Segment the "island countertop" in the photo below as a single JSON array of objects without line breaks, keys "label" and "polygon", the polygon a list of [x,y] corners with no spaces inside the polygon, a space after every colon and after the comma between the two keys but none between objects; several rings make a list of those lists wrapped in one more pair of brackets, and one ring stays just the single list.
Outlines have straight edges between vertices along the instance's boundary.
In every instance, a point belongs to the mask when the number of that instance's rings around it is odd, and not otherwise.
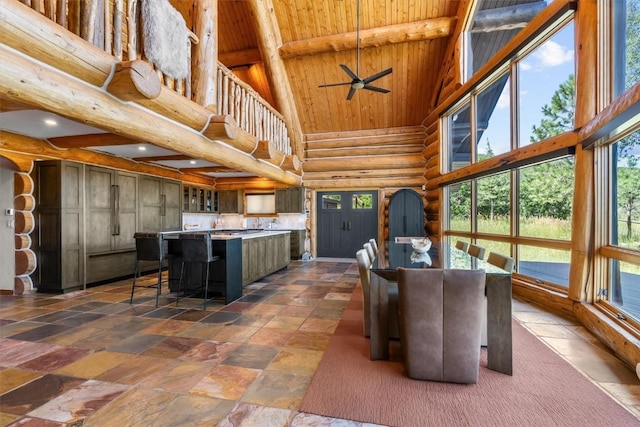
[{"label": "island countertop", "polygon": [[195,233],[210,234],[212,240],[247,239],[282,234],[290,234],[291,230],[265,229],[193,229],[195,230],[163,232],[165,239],[178,239],[180,234],[185,233]]}]

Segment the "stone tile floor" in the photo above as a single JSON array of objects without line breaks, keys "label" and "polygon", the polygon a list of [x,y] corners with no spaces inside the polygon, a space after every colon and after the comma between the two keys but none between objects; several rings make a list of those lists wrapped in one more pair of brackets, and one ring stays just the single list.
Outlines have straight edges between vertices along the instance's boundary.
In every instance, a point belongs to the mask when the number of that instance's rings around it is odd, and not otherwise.
[{"label": "stone tile floor", "polygon": [[[355,262],[316,261],[292,263],[289,267],[245,288],[243,298],[229,305],[213,302],[202,312],[200,299],[181,299],[177,308],[173,294],[164,294],[157,309],[153,289],[137,289],[133,304],[129,304],[131,280],[124,280],[63,295],[0,296],[0,425],[41,426],[192,426],[364,426],[360,423],[301,413],[297,410],[331,336],[359,280]],[[640,382],[635,374],[575,321],[514,300],[514,317],[608,393],[640,418]],[[156,278],[151,274],[142,279],[152,284]]]}]

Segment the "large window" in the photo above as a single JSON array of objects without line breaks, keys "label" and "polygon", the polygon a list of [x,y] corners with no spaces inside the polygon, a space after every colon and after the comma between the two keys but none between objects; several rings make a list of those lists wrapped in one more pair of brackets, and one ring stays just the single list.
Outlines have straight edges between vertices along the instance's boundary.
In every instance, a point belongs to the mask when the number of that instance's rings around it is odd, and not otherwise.
[{"label": "large window", "polygon": [[598,221],[604,239],[602,252],[604,256],[600,265],[605,280],[600,283],[598,294],[601,301],[609,303],[618,316],[630,316],[640,323],[640,128],[611,139],[610,143],[599,149],[600,158],[606,166],[601,171],[600,181],[609,182],[604,188],[603,200],[609,200],[601,215],[609,221]]},{"label": "large window", "polygon": [[640,0],[613,0],[613,17],[611,26],[613,45],[611,63],[613,68],[611,71],[613,74],[612,82],[613,90],[613,96],[617,97],[640,80]]}]

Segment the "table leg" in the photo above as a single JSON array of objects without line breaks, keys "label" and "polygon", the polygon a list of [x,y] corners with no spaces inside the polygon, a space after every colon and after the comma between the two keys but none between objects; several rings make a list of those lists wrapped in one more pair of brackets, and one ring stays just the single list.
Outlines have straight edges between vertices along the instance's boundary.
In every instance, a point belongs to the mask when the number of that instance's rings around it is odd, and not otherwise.
[{"label": "table leg", "polygon": [[487,312],[487,368],[509,375],[513,375],[513,365],[512,354],[513,350],[512,339],[512,295],[511,274],[487,273],[486,278]]}]

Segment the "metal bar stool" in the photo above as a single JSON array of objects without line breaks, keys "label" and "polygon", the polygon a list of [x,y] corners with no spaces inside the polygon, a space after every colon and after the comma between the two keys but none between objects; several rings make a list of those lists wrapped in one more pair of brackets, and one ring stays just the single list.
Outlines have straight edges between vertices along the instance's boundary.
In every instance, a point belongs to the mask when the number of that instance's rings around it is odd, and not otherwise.
[{"label": "metal bar stool", "polygon": [[[136,287],[152,288],[156,288],[156,307],[158,306],[158,302],[161,292],[162,274],[163,262],[167,257],[167,253],[164,242],[163,234],[154,232],[135,232],[134,237],[136,244],[136,260],[130,300],[131,305]],[[140,273],[140,261],[154,261],[158,262],[158,276],[157,283],[150,285],[136,285],[137,279]]]},{"label": "metal bar stool", "polygon": [[211,238],[208,233],[181,233],[179,237],[182,253],[182,259],[180,277],[176,301],[176,307],[178,304],[184,276],[185,264],[194,263],[204,264],[204,285],[200,289],[204,288],[203,303],[203,310],[206,310],[206,303],[208,295],[208,291],[210,272],[210,263],[219,260],[220,256],[213,256]]}]

